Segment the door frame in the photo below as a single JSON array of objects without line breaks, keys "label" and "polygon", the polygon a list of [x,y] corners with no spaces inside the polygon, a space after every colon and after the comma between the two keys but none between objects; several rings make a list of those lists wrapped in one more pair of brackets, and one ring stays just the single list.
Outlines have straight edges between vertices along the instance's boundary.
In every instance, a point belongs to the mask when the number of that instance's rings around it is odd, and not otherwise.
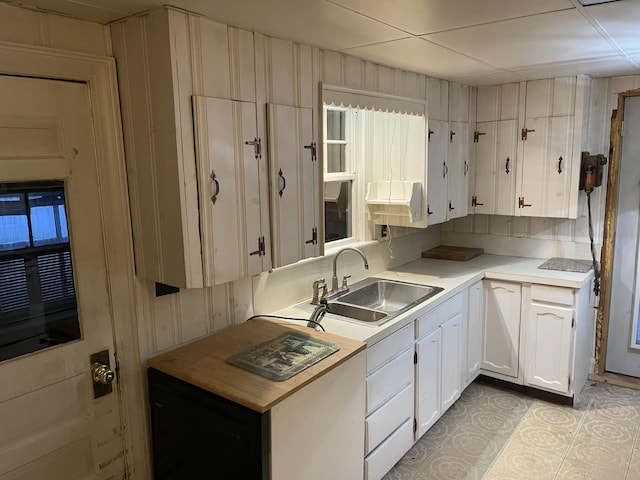
[{"label": "door frame", "polygon": [[623,383],[640,389],[640,381],[636,382],[632,377],[623,377],[628,380],[614,382],[616,378],[620,380],[621,375],[605,373],[605,365],[609,325],[609,318],[611,303],[611,290],[618,202],[622,138],[622,126],[626,98],[640,96],[640,88],[618,93],[617,107],[612,113],[610,135],[610,149],[606,196],[603,238],[601,254],[601,288],[596,320],[595,359],[594,373],[613,383]]},{"label": "door frame", "polygon": [[110,292],[110,306],[113,320],[112,325],[118,373],[117,385],[119,396],[127,478],[150,479],[150,455],[147,416],[145,406],[145,380],[141,369],[136,315],[135,280],[132,238],[123,141],[115,62],[115,58],[0,42],[0,74],[86,82],[89,93],[95,141],[101,211],[107,268],[107,279]]}]

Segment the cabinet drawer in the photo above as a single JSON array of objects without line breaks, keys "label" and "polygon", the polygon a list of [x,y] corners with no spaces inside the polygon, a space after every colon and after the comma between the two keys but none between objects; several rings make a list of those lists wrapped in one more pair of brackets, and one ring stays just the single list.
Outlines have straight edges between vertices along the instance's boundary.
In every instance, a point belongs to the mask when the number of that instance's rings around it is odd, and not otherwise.
[{"label": "cabinet drawer", "polygon": [[413,418],[414,406],[414,391],[413,384],[410,384],[384,404],[376,411],[366,418],[365,423],[365,439],[366,455],[374,449],[388,436],[401,425],[406,421]]},{"label": "cabinet drawer", "polygon": [[369,374],[377,369],[413,343],[413,325],[409,324],[388,336],[382,340],[374,344],[367,349],[367,374]]},{"label": "cabinet drawer", "polygon": [[444,322],[456,315],[463,312],[464,304],[464,299],[463,292],[460,292],[454,296],[421,317],[416,322],[416,330],[415,334],[417,339],[421,338],[428,334]]},{"label": "cabinet drawer", "polygon": [[530,288],[531,300],[534,301],[572,306],[574,302],[574,296],[573,289],[564,287],[550,286],[546,285],[532,284]]},{"label": "cabinet drawer", "polygon": [[367,382],[367,415],[372,412],[404,387],[412,383],[414,375],[413,354],[413,348],[406,351],[396,358],[379,369],[371,375],[367,377],[366,384]]},{"label": "cabinet drawer", "polygon": [[381,444],[371,453],[365,459],[365,480],[380,480],[411,447],[413,444],[413,420],[408,420]]}]

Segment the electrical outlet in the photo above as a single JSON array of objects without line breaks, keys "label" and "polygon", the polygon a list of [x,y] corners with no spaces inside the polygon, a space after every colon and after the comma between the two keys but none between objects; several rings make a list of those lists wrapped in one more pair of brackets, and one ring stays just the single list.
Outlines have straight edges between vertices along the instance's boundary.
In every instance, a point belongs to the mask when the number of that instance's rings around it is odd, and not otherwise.
[{"label": "electrical outlet", "polygon": [[380,238],[386,238],[388,234],[388,226],[386,225],[381,225],[380,236]]}]

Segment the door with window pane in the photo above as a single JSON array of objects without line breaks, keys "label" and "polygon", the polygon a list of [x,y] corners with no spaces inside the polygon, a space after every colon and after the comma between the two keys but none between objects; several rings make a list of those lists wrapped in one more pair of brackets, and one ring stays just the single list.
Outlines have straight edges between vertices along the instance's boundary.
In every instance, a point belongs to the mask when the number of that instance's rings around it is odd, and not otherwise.
[{"label": "door with window pane", "polygon": [[98,179],[98,170],[87,85],[82,83],[0,76],[0,265],[0,451],[0,479],[87,479],[124,478],[125,470],[117,388],[96,399],[91,371],[92,353],[106,352],[100,363],[108,363],[115,370],[112,318]]}]

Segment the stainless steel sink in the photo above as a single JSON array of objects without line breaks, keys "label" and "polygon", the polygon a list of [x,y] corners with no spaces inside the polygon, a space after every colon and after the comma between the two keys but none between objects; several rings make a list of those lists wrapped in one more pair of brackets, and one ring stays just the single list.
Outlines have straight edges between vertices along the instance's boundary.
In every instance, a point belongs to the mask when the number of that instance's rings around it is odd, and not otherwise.
[{"label": "stainless steel sink", "polygon": [[382,279],[375,279],[372,283],[368,284],[339,297],[337,300],[341,303],[382,311],[390,314],[406,310],[424,301],[443,290],[439,287],[421,285]]},{"label": "stainless steel sink", "polygon": [[[375,326],[381,325],[437,294],[443,290],[443,288],[372,277],[352,286],[350,291],[331,296],[328,303],[328,313],[342,317],[347,321]],[[306,302],[297,306],[306,310],[312,311],[314,306]]]},{"label": "stainless steel sink", "polygon": [[388,316],[385,312],[369,309],[337,302],[328,302],[328,313],[342,316],[367,323],[378,322]]}]

